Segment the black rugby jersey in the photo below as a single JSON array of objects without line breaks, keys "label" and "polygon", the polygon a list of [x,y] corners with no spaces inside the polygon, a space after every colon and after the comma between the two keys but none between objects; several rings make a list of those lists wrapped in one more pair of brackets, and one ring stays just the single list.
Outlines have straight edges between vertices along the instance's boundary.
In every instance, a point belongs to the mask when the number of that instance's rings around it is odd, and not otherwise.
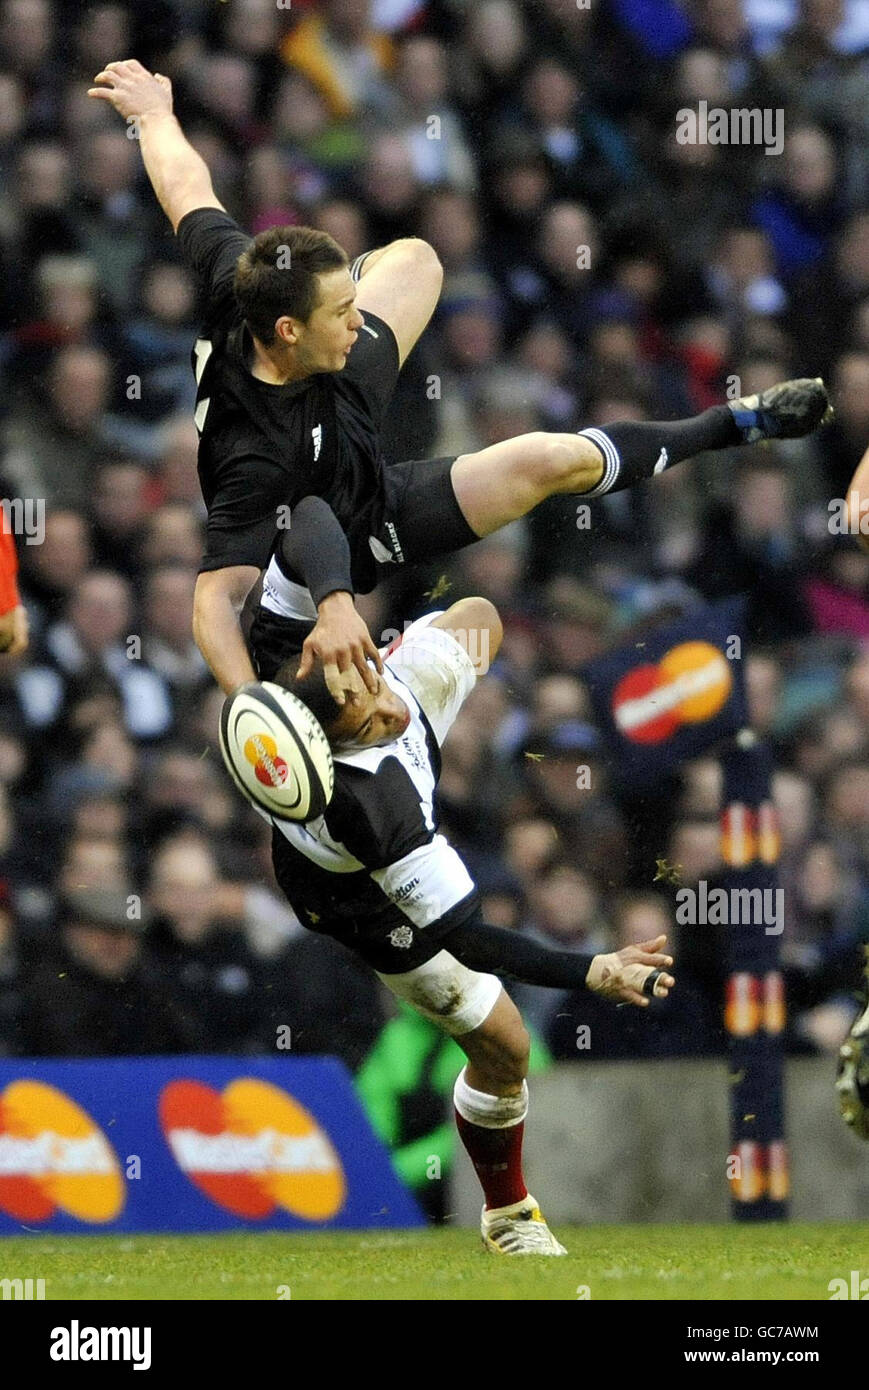
[{"label": "black rugby jersey", "polygon": [[[322,373],[281,387],[258,381],[248,368],[253,343],[234,296],[233,283],[237,259],[252,241],[223,210],[203,207],[187,214],[178,225],[179,246],[197,278],[203,309],[202,327],[191,357],[197,384],[195,420],[200,435],[198,472],[208,514],[206,548],[201,571],[236,565],[266,566],[280,525],[288,523],[285,511],[309,494],[327,500],[350,541],[354,587],[365,592],[376,584],[376,565],[369,546],[369,534],[377,532],[382,508],[382,463],[378,442],[379,434],[360,388],[342,373]],[[365,321],[381,322],[369,314]]]},{"label": "black rugby jersey", "polygon": [[447,632],[430,626],[434,613],[409,626],[398,646],[384,660],[384,679],[404,698],[412,717],[406,733],[387,746],[336,754],[334,795],[325,815],[303,825],[273,819],[273,859],[277,880],[303,923],[353,946],[358,935],[390,940],[397,971],[413,960],[420,934],[432,939],[467,921],[479,908],[478,893],[462,859],[438,830],[434,799],[440,767],[439,748],[477,678],[467,651]]}]

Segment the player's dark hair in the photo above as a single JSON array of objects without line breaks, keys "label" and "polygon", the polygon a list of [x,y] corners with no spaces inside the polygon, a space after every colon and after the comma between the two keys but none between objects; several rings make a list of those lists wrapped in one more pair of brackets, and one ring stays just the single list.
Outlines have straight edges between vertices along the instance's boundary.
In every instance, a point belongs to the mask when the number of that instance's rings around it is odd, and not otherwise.
[{"label": "player's dark hair", "polygon": [[319,301],[319,286],[316,276],[348,266],[348,257],[335,240],[325,232],[306,227],[276,226],[261,232],[238,260],[234,282],[235,295],[249,328],[256,338],[266,346],[273,344],[275,321],[282,316],[288,315],[306,324]]},{"label": "player's dark hair", "polygon": [[327,732],[329,728],[340,716],[343,712],[327,686],[323,666],[316,664],[310,673],[302,680],[298,680],[298,670],[302,660],[301,654],[296,654],[284,661],[274,676],[274,683],[285,688],[303,702]]}]

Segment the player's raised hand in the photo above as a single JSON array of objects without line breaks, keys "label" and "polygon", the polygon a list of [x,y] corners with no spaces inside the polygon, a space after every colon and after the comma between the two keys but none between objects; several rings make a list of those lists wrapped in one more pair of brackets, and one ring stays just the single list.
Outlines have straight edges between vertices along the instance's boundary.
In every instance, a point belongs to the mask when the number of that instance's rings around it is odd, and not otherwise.
[{"label": "player's raised hand", "polygon": [[109,63],[94,79],[94,86],[88,90],[88,97],[109,101],[124,119],[153,113],[172,114],[172,88],[168,78],[159,74],[152,74],[136,59]]},{"label": "player's raised hand", "polygon": [[666,997],[675,984],[674,978],[665,969],[673,964],[673,958],[664,952],[668,937],[662,935],[657,938],[624,948],[617,952],[597,955],[593,959],[586,978],[587,987],[605,997],[647,1008],[650,997]]},{"label": "player's raised hand", "polygon": [[382,659],[372,639],[366,624],[356,609],[351,594],[342,591],[328,595],[319,605],[317,623],[304,642],[297,679],[305,679],[318,659],[323,665],[326,683],[337,704],[343,708],[348,694],[359,689],[359,677],[373,694],[377,688],[377,678],[368,661],[373,661],[378,672],[383,672]]}]

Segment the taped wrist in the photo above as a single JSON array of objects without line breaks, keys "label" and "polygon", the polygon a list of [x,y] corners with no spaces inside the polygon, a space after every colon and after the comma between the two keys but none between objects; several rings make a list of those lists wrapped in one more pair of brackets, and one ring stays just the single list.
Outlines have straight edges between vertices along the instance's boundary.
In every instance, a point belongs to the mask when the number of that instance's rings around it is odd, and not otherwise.
[{"label": "taped wrist", "polygon": [[622,963],[617,953],[606,953],[594,956],[589,967],[586,982],[589,989],[606,997],[616,997],[623,988],[631,988],[649,997],[655,997],[657,981],[663,972],[657,968],[635,963],[626,965]]}]

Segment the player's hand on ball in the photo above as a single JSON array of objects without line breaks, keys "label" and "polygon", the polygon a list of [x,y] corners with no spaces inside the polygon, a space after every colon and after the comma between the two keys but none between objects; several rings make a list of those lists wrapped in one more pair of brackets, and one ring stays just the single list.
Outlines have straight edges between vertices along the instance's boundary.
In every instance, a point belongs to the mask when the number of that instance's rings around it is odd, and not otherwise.
[{"label": "player's hand on ball", "polygon": [[382,659],[372,639],[366,624],[356,609],[351,595],[345,592],[337,592],[326,597],[320,604],[318,621],[303,644],[302,660],[297,673],[299,679],[305,679],[318,659],[323,665],[326,684],[339,706],[344,707],[348,695],[358,691],[360,678],[373,694],[377,688],[377,678],[368,661],[373,661],[378,672],[383,672]]},{"label": "player's hand on ball", "polygon": [[594,956],[585,981],[589,989],[615,1001],[647,1007],[651,997],[666,997],[675,984],[675,980],[665,969],[673,964],[673,958],[664,952],[668,939],[663,934],[655,939],[624,948],[620,951]]},{"label": "player's hand on ball", "polygon": [[147,114],[160,113],[171,114],[173,108],[171,83],[165,76],[150,73],[136,59],[108,63],[104,70],[97,74],[94,80],[95,85],[88,90],[88,96],[109,101],[118,113],[126,119]]}]

